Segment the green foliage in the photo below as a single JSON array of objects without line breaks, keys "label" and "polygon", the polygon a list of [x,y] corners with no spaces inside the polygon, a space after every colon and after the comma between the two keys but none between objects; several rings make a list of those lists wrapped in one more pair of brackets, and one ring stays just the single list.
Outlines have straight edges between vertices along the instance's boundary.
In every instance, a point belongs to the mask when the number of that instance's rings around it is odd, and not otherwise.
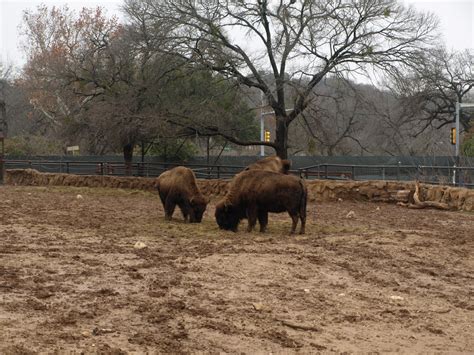
[{"label": "green foliage", "polygon": [[473,127],[465,136],[464,141],[462,145],[461,146],[461,150],[464,156],[470,157],[474,157],[474,129]]},{"label": "green foliage", "polygon": [[48,138],[43,136],[27,135],[23,135],[21,136],[10,137],[5,139],[5,154],[8,156],[25,156],[48,155],[54,155],[63,153],[62,145],[57,141],[53,141]]},{"label": "green foliage", "polygon": [[165,161],[185,161],[197,154],[198,151],[195,145],[188,139],[175,138],[177,139],[162,139],[157,142],[153,144],[148,153],[148,155],[158,156]]}]

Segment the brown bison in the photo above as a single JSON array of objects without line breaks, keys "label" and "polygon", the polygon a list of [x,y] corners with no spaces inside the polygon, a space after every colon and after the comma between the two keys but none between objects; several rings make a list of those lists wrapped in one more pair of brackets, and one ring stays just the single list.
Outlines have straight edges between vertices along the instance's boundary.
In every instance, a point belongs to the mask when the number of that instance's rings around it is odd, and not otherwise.
[{"label": "brown bison", "polygon": [[291,164],[290,160],[284,160],[277,156],[272,156],[261,159],[245,168],[245,170],[252,170],[257,169],[276,172],[287,174],[290,168]]},{"label": "brown bison", "polygon": [[202,195],[197,185],[194,172],[186,167],[178,166],[161,174],[157,179],[156,184],[165,212],[165,219],[171,220],[176,206],[178,205],[182,213],[185,220],[193,223],[197,223],[201,222],[203,214],[209,201],[207,198]]},{"label": "brown bison", "polygon": [[292,219],[292,224],[291,233],[294,234],[298,221],[298,217],[301,221],[300,234],[304,234],[305,230],[306,214],[307,192],[306,186],[303,180],[297,177],[263,170],[250,170],[242,172],[234,177],[228,192],[226,196],[216,206],[215,217],[220,229],[231,230],[236,232],[240,221],[246,217],[248,220],[248,232],[252,231],[258,218],[260,226],[260,232],[264,232],[268,223],[268,212],[278,213],[287,211]]}]

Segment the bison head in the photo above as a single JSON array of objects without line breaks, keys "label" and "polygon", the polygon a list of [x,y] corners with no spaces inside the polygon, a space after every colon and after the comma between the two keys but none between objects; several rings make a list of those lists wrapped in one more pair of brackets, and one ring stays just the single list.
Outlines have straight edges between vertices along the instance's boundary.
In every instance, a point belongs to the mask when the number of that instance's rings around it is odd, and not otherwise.
[{"label": "bison head", "polygon": [[207,198],[200,196],[196,197],[191,198],[190,203],[191,208],[190,211],[189,221],[192,223],[200,223],[202,220],[203,214],[209,201]]},{"label": "bison head", "polygon": [[215,215],[216,221],[220,229],[229,230],[234,231],[232,232],[237,232],[238,225],[240,221],[240,217],[238,211],[230,204],[226,201],[220,201],[216,206]]}]

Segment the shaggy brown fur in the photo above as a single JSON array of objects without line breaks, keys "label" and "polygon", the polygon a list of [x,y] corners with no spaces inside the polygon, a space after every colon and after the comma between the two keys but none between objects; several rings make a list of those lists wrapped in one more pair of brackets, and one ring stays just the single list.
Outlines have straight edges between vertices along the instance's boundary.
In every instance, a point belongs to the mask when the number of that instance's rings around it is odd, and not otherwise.
[{"label": "shaggy brown fur", "polygon": [[186,167],[178,166],[161,174],[157,179],[156,185],[165,211],[165,219],[171,220],[177,204],[182,212],[184,219],[192,223],[197,223],[201,222],[203,214],[209,201],[207,198],[202,195],[196,183],[196,178],[192,170]]},{"label": "shaggy brown fur", "polygon": [[282,159],[277,156],[271,156],[262,159],[248,166],[245,170],[252,170],[257,169],[276,172],[287,174],[291,166],[291,161]]},{"label": "shaggy brown fur", "polygon": [[306,186],[303,180],[297,177],[263,170],[248,170],[236,175],[231,184],[228,194],[216,206],[216,210],[215,215],[217,223],[221,229],[236,231],[240,220],[248,218],[248,232],[252,231],[258,218],[260,226],[260,232],[264,232],[268,223],[268,212],[273,212],[278,213],[287,211],[292,219],[292,224],[291,233],[294,233],[298,222],[298,217],[301,221],[300,234],[304,234],[305,230],[306,214],[307,192]]}]

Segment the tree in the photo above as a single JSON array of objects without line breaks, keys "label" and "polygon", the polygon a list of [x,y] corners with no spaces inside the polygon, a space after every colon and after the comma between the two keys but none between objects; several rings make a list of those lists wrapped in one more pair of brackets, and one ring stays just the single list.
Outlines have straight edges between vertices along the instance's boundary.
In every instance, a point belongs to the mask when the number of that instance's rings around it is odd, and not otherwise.
[{"label": "tree", "polygon": [[213,135],[213,132],[204,132],[202,122],[217,122],[216,117],[227,117],[227,127],[231,124],[243,132],[248,130],[249,109],[241,102],[234,87],[209,73],[209,69],[190,65],[181,58],[158,51],[159,41],[149,39],[148,28],[142,26],[138,17],[128,25],[120,25],[115,18],[108,19],[100,9],[83,9],[78,15],[65,7],[60,9],[41,7],[34,13],[25,13],[24,32],[28,39],[25,47],[29,56],[21,83],[28,89],[35,108],[40,111],[48,124],[55,128],[57,135],[68,139],[81,140],[89,153],[98,154],[117,149],[122,149],[128,173],[130,174],[134,148],[137,144],[176,134],[176,138],[199,134]]},{"label": "tree", "polygon": [[6,66],[0,62],[0,132],[6,135],[7,131],[7,113],[6,98],[6,94],[7,88],[9,84],[10,75],[12,70],[12,66]]},{"label": "tree", "polygon": [[[474,52],[466,50],[458,52],[454,51],[450,52],[444,48],[430,50],[423,55],[419,64],[407,71],[393,72],[389,82],[390,87],[402,102],[405,111],[404,115],[407,121],[416,121],[421,123],[418,134],[431,126],[438,129],[455,122],[455,108],[456,102],[461,102],[472,93],[474,86]],[[468,131],[472,123],[467,112],[461,112],[460,122],[463,129]]]},{"label": "tree", "polygon": [[155,103],[160,90],[160,81],[173,63],[162,55],[158,56],[149,54],[149,48],[142,48],[133,28],[120,25],[116,18],[107,18],[101,9],[83,9],[78,15],[66,7],[49,9],[43,5],[34,12],[26,12],[24,16],[24,33],[27,39],[25,46],[29,59],[24,71],[23,83],[29,90],[34,107],[42,112],[49,125],[55,127],[57,135],[67,139],[84,141],[85,151],[94,154],[102,154],[107,151],[118,149],[123,151],[126,168],[126,172],[130,174],[134,147],[140,141],[150,139],[160,127]]},{"label": "tree", "polygon": [[174,73],[175,78],[169,82],[160,99],[161,106],[165,108],[165,118],[167,122],[182,129],[181,134],[196,135],[208,137],[215,136],[222,132],[237,139],[256,139],[258,132],[255,120],[255,113],[242,98],[239,86],[219,75],[214,74],[206,68],[187,65]]},{"label": "tree", "polygon": [[[421,52],[432,43],[437,22],[432,15],[416,13],[412,8],[405,8],[394,0],[334,0],[330,1],[308,0],[273,1],[261,0],[253,1],[159,0],[127,0],[126,7],[140,8],[147,15],[148,21],[144,26],[153,26],[148,33],[154,33],[153,28],[167,28],[156,33],[162,40],[164,51],[177,53],[187,60],[204,65],[229,78],[238,80],[241,84],[259,89],[275,112],[276,120],[276,138],[274,142],[249,141],[240,140],[225,132],[215,131],[236,143],[244,145],[266,145],[274,148],[279,157],[286,158],[288,147],[288,131],[291,124],[308,106],[310,96],[314,88],[329,72],[363,70],[368,66],[388,70],[396,65],[412,65],[419,60]],[[266,66],[271,68],[272,82],[265,81],[261,73]],[[286,88],[297,81],[294,97],[287,97]]]},{"label": "tree", "polygon": [[[93,106],[91,103],[104,95],[107,89],[112,87],[118,76],[116,72],[107,70],[108,65],[111,61],[106,49],[112,38],[119,34],[120,29],[115,18],[111,20],[106,19],[100,9],[93,10],[84,8],[78,15],[66,7],[61,8],[40,6],[35,12],[24,12],[23,33],[25,40],[24,49],[28,57],[22,76],[19,82],[28,93],[32,104],[36,110],[42,114],[43,125],[52,128],[58,137],[78,139],[88,123],[81,120],[83,113]],[[75,128],[72,136],[67,134],[71,126]]]},{"label": "tree", "polygon": [[357,145],[357,151],[367,151],[367,142],[363,142],[359,138],[365,122],[372,121],[368,116],[371,114],[361,89],[350,82],[341,78],[331,78],[330,80],[326,80],[323,85],[319,85],[312,94],[314,96],[307,108],[302,114],[302,121],[307,132],[313,140],[314,148],[325,155],[331,156],[337,154],[348,154],[354,152],[353,142]]}]

